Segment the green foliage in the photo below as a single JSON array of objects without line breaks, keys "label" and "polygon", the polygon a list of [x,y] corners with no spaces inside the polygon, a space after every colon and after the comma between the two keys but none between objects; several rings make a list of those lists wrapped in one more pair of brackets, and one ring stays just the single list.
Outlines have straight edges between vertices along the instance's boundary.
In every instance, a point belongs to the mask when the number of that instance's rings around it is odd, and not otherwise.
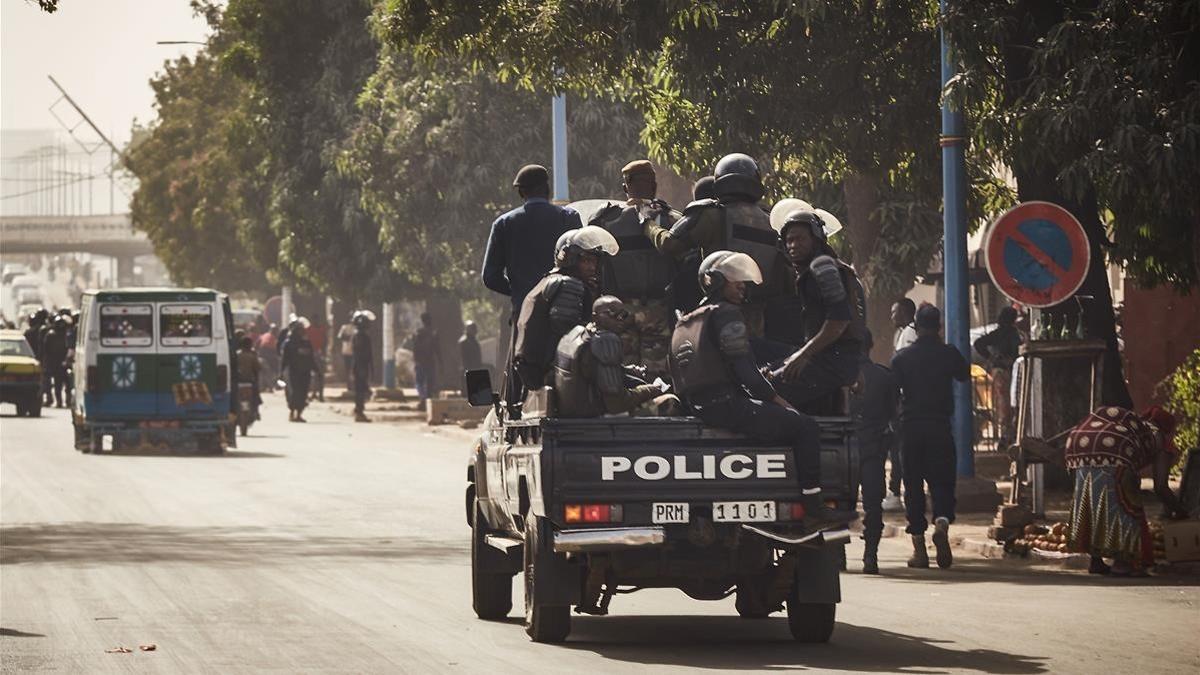
[{"label": "green foliage", "polygon": [[[730,151],[748,152],[765,168],[769,199],[799,195],[835,212],[846,224],[840,248],[855,260],[874,297],[873,320],[878,328],[886,327],[886,305],[925,271],[941,242],[941,167],[937,142],[939,85],[936,5],[926,0],[887,2],[732,2],[559,0],[552,2],[513,0],[426,2],[419,0],[386,0],[377,12],[380,30],[392,44],[427,58],[462,57],[484,71],[528,87],[559,87],[582,92],[614,93],[631,102],[646,119],[642,137],[654,158],[685,174],[708,174],[718,158]],[[989,178],[991,164],[980,152],[970,158],[973,220],[1013,199],[1001,183]]]},{"label": "green foliage", "polygon": [[257,211],[255,203],[243,201],[240,195],[254,192],[258,178],[253,171],[240,170],[245,164],[252,168],[259,158],[252,147],[236,143],[243,121],[239,109],[245,88],[231,76],[222,72],[211,57],[202,53],[193,60],[184,58],[172,63],[151,84],[155,92],[158,119],[148,128],[135,130],[134,139],[127,153],[127,165],[140,181],[130,206],[135,226],[146,231],[158,255],[178,283],[234,290],[265,290],[271,258],[252,254],[273,249],[273,242],[256,242],[245,220]]},{"label": "green foliage", "polygon": [[1184,290],[1198,281],[1200,203],[1195,196],[1200,182],[1200,40],[1200,0],[1119,0],[1039,2],[1028,0],[954,0],[948,22],[967,68],[948,93],[972,107],[978,141],[1006,160],[1059,168],[1055,179],[1069,197],[1083,203],[1094,190],[1101,209],[1110,213],[1111,254],[1145,285],[1168,283]]},{"label": "green foliage", "polygon": [[[523,91],[484,72],[475,72],[454,59],[421,62],[386,48],[359,98],[360,117],[337,162],[341,173],[361,185],[363,207],[380,224],[382,249],[390,256],[392,269],[410,283],[428,285],[467,296],[479,293],[478,270],[491,221],[519,201],[510,181],[517,168],[526,163],[550,164],[549,92]],[[574,198],[619,196],[620,167],[631,158],[645,154],[637,140],[641,119],[627,106],[595,97],[588,99],[572,98],[567,112],[570,143],[571,194]]]},{"label": "green foliage", "polygon": [[1175,440],[1177,446],[1184,450],[1200,447],[1200,349],[1197,349],[1170,375],[1160,384],[1160,393],[1165,401],[1165,408],[1177,417],[1178,424]]}]

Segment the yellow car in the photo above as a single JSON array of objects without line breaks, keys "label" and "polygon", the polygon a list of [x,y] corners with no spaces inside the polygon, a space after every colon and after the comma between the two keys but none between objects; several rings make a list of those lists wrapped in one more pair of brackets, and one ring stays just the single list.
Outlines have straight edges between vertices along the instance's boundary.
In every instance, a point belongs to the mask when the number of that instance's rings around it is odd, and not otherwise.
[{"label": "yellow car", "polygon": [[42,399],[41,392],[42,370],[22,332],[15,330],[0,330],[0,403],[15,403],[18,416],[37,417],[41,415]]}]

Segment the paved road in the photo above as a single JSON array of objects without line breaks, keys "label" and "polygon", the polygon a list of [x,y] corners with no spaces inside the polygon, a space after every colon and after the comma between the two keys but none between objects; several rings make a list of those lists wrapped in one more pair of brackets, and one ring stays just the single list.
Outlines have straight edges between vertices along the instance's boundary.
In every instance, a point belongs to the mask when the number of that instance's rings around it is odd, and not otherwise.
[{"label": "paved road", "polygon": [[[465,436],[459,431],[433,434],[418,426],[356,425],[327,411],[314,410],[307,425],[288,424],[278,397],[272,397],[264,420],[240,448],[223,457],[84,455],[72,451],[66,412],[50,409],[42,420],[0,418],[0,656],[3,671],[48,670],[67,672],[307,672],[578,671],[799,669],[872,672],[1197,672],[1200,668],[1200,588],[1175,579],[1106,583],[1082,575],[965,558],[951,571],[914,573],[902,568],[905,552],[899,541],[885,541],[883,577],[862,577],[852,561],[832,645],[802,646],[791,644],[784,618],[745,622],[735,617],[731,601],[703,604],[673,591],[647,591],[615,600],[611,617],[578,619],[570,641],[561,647],[530,644],[515,615],[506,623],[481,623],[469,611],[468,537],[461,506]],[[136,650],[130,654],[104,653],[119,644]],[[158,645],[153,653],[135,651],[147,642]]]}]

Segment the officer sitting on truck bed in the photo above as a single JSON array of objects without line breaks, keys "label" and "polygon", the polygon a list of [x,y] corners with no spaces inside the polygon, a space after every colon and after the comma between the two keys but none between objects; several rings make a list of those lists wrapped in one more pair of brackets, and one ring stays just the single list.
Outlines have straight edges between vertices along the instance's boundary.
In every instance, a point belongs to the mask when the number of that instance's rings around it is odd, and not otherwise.
[{"label": "officer sitting on truck bed", "polygon": [[820,213],[804,205],[789,209],[773,209],[772,224],[778,228],[782,242],[795,275],[788,294],[797,306],[790,321],[798,321],[805,341],[797,347],[764,342],[755,344],[759,361],[773,364],[771,378],[782,396],[799,409],[816,414],[828,407],[830,396],[844,387],[854,384],[859,375],[859,364],[865,327],[861,286],[852,268],[839,260],[827,241],[826,224]]},{"label": "officer sitting on truck bed", "polygon": [[658,415],[680,414],[678,399],[652,384],[631,384],[622,363],[622,341],[619,335],[632,318],[621,299],[606,295],[599,298],[592,304],[592,323],[573,327],[559,342],[554,365],[554,382],[558,401],[557,416],[571,418],[598,417],[605,414],[631,413],[650,401],[654,401],[649,412]]},{"label": "officer sitting on truck bed", "polygon": [[799,412],[780,396],[755,366],[751,351],[747,326],[739,305],[745,302],[748,286],[762,281],[761,272],[752,258],[744,253],[717,251],[708,255],[699,266],[699,282],[706,295],[698,308],[680,318],[672,336],[670,364],[675,389],[706,424],[745,433],[757,439],[791,444],[793,450],[805,513],[802,525],[809,531],[852,521],[854,514],[838,513],[828,508],[821,502],[820,469],[820,431],[815,420]]},{"label": "officer sitting on truck bed", "polygon": [[[555,267],[532,288],[523,301],[516,325],[514,365],[527,391],[545,386],[559,340],[571,329],[589,321],[593,297],[598,295],[600,279],[600,257],[615,255],[619,248],[614,237],[602,228],[592,225],[563,233],[555,245]],[[510,407],[518,402],[509,400]]]}]

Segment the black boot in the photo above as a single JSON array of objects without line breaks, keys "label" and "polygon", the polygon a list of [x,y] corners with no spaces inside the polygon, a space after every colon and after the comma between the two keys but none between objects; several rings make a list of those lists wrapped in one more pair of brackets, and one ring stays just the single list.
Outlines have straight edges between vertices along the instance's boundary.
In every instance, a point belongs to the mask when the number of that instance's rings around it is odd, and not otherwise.
[{"label": "black boot", "polygon": [[819,494],[802,495],[802,503],[806,512],[802,522],[805,531],[811,532],[846,525],[857,519],[857,513],[847,511],[836,511],[824,505]]},{"label": "black boot", "polygon": [[936,550],[936,561],[939,568],[946,569],[952,566],[953,557],[948,536],[949,523],[947,518],[941,517],[935,520],[934,534],[932,536],[932,540]]},{"label": "black boot", "polygon": [[877,535],[864,535],[865,546],[863,557],[863,573],[875,575],[879,574],[878,559],[878,548],[880,537]]}]

